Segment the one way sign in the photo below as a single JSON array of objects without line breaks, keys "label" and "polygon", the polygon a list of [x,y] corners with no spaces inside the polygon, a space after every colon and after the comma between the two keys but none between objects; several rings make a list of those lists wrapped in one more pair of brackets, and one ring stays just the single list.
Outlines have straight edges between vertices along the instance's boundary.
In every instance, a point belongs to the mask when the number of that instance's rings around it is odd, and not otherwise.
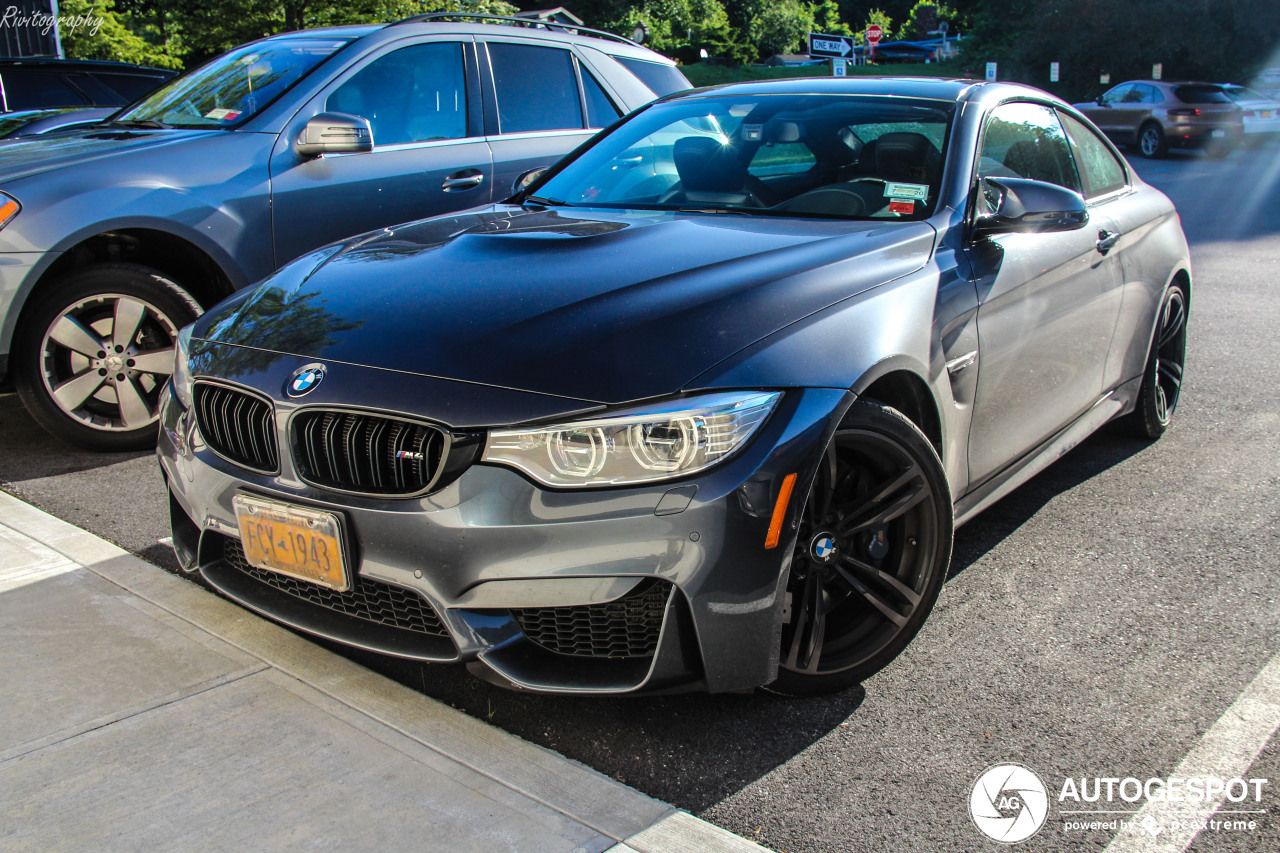
[{"label": "one way sign", "polygon": [[809,56],[814,57],[834,57],[841,58],[850,56],[853,51],[853,39],[846,36],[832,35],[816,33],[809,33]]}]

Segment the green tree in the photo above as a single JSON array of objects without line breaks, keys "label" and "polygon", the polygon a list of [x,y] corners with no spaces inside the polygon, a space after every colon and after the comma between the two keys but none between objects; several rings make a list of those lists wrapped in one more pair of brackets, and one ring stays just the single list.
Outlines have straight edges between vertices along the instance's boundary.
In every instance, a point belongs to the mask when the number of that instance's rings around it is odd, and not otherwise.
[{"label": "green tree", "polygon": [[650,32],[646,46],[660,53],[677,58],[684,62],[697,62],[700,58],[700,51],[705,50],[709,56],[717,56],[739,65],[754,59],[754,51],[730,24],[726,10],[719,0],[644,0],[641,4],[626,10],[623,16],[606,27],[611,31],[630,36],[636,25],[643,22]]},{"label": "green tree", "polygon": [[920,0],[912,7],[906,22],[899,32],[898,37],[904,39],[927,39],[931,37],[928,30],[924,28],[921,18],[922,7],[931,6],[935,7],[937,23],[947,22],[950,31],[955,32],[960,21],[960,15],[955,9],[933,0]]},{"label": "green tree", "polygon": [[868,27],[874,24],[880,26],[882,32],[881,41],[884,42],[895,40],[898,36],[893,29],[893,23],[891,18],[879,8],[875,8],[869,12],[865,23],[862,28],[862,33],[864,33]]},{"label": "green tree", "polygon": [[836,0],[824,0],[819,4],[814,5],[813,12],[817,31],[825,34],[849,36],[853,36],[853,29],[842,20],[839,4]]},{"label": "green tree", "polygon": [[[65,54],[70,58],[112,60],[168,68],[180,68],[182,64],[178,57],[147,41],[130,30],[116,12],[113,0],[64,0],[59,5],[59,16],[64,19],[60,29],[60,36]],[[66,21],[74,22],[82,25],[68,26]]]},{"label": "green tree", "polygon": [[749,20],[747,32],[750,39],[763,53],[778,54],[791,52],[802,45],[808,33],[815,30],[814,7],[799,0],[777,0],[759,4],[755,13]]}]

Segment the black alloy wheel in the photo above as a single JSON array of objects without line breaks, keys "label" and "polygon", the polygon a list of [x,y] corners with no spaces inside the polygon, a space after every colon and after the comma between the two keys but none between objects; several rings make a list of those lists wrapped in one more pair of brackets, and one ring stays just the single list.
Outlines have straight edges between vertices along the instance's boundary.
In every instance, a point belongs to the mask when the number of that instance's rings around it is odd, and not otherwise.
[{"label": "black alloy wheel", "polygon": [[1126,420],[1131,432],[1140,438],[1157,439],[1167,430],[1179,401],[1183,382],[1187,341],[1188,303],[1185,285],[1179,283],[1171,286],[1166,292],[1159,311],[1156,332],[1153,339],[1135,410]]},{"label": "black alloy wheel", "polygon": [[937,597],[950,565],[953,519],[950,491],[936,451],[920,430],[897,410],[869,401],[858,401],[833,438],[821,462],[801,518],[787,586],[789,604],[782,632],[779,677],[768,689],[784,694],[809,695],[844,690],[880,670],[896,657],[921,628]]}]

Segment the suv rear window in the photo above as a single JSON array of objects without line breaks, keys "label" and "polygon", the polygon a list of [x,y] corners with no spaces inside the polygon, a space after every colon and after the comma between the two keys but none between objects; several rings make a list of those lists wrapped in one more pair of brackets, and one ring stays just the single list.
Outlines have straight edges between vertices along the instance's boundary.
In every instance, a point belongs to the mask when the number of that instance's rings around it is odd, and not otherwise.
[{"label": "suv rear window", "polygon": [[692,88],[682,73],[672,66],[614,55],[613,58],[620,63],[658,96],[663,96]]},{"label": "suv rear window", "polygon": [[1184,103],[1195,104],[1232,103],[1231,99],[1227,96],[1219,86],[1201,85],[1182,85],[1174,88],[1174,96]]}]

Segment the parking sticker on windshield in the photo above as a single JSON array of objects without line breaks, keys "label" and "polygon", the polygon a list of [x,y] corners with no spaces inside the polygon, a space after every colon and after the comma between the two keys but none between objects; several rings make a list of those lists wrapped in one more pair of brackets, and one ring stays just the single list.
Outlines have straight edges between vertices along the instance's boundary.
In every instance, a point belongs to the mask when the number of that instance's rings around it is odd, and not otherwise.
[{"label": "parking sticker on windshield", "polygon": [[889,198],[908,199],[923,201],[927,200],[929,189],[927,185],[890,182],[886,182],[884,196]]},{"label": "parking sticker on windshield", "polygon": [[891,200],[889,203],[889,209],[890,213],[901,214],[909,214],[914,212],[914,206],[915,202],[912,200]]}]

